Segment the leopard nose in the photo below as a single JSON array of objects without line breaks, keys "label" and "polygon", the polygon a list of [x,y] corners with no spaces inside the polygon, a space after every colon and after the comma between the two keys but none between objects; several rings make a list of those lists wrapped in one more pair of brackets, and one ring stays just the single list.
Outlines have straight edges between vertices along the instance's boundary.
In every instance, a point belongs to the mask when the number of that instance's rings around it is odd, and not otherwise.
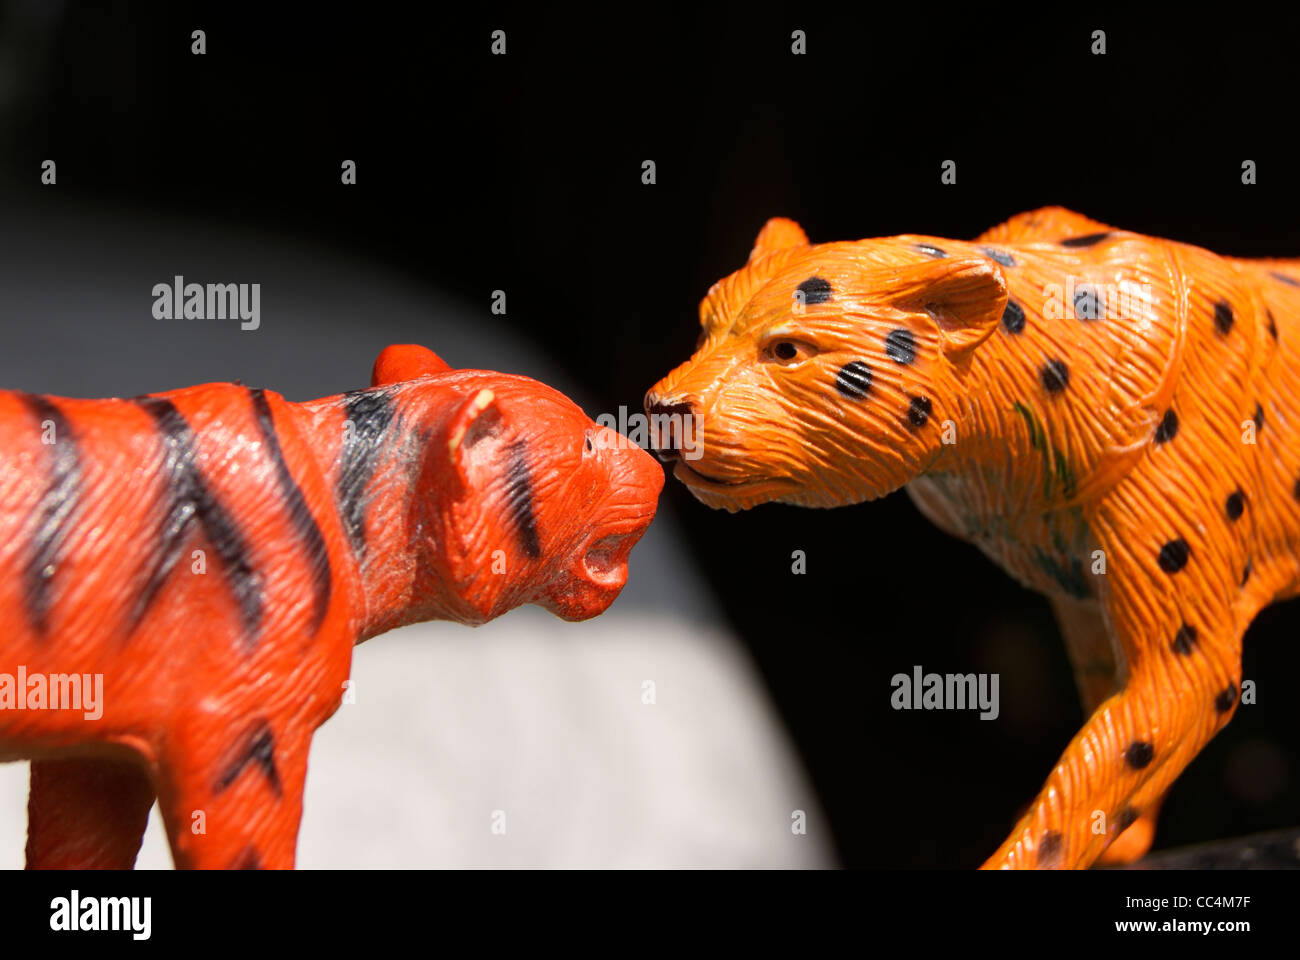
[{"label": "leopard nose", "polygon": [[660,396],[652,390],[645,395],[644,403],[650,429],[650,446],[662,460],[670,460],[677,456],[682,450],[685,419],[695,416],[694,405],[686,398],[670,396]]}]

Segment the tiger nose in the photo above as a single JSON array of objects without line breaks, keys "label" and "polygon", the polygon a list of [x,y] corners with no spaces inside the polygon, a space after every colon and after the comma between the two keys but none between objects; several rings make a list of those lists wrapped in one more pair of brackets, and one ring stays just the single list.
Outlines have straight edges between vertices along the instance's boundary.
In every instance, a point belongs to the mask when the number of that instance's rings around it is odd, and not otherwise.
[{"label": "tiger nose", "polygon": [[650,427],[650,447],[663,460],[671,460],[682,451],[683,425],[686,418],[694,416],[694,406],[688,399],[680,397],[661,396],[652,390],[645,395],[644,404]]},{"label": "tiger nose", "polygon": [[616,472],[617,482],[621,489],[632,491],[640,498],[642,506],[648,508],[648,513],[645,518],[646,522],[654,515],[656,502],[665,482],[664,470],[656,460],[635,443],[628,443],[625,449],[617,451]]}]

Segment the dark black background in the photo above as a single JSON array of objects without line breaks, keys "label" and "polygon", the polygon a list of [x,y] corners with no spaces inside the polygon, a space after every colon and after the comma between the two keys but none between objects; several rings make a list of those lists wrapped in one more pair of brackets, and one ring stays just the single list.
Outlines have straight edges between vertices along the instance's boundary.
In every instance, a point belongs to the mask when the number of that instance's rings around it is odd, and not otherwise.
[{"label": "dark black background", "polygon": [[[711,283],[742,264],[756,230],[772,214],[796,217],[815,241],[912,232],[967,238],[1023,209],[1061,203],[1102,221],[1239,255],[1300,256],[1300,151],[1295,144],[1298,18],[1278,20],[1224,6],[1214,15],[1020,12],[994,6],[854,5],[855,12],[644,4],[593,12],[546,12],[480,2],[452,12],[435,5],[64,5],[0,4],[7,120],[0,128],[0,171],[9,189],[37,193],[40,160],[57,156],[62,195],[324,240],[483,301],[497,288],[509,291],[511,320],[608,408],[637,407],[646,388],[692,351],[698,301]],[[713,590],[752,651],[826,806],[844,864],[974,867],[994,849],[1082,721],[1064,653],[1044,600],[1017,587],[978,552],[931,529],[901,493],[874,504],[827,512],[769,506],[737,516],[707,511],[674,482],[666,488]],[[1300,794],[1295,683],[1300,605],[1267,610],[1247,636],[1245,676],[1259,683],[1259,705],[1244,708],[1179,781],[1164,810],[1160,848],[1294,824]],[[888,678],[918,663],[943,672],[994,671],[1002,675],[1002,718],[891,711]],[[339,185],[341,160],[358,162],[358,186]],[[208,55],[190,55],[190,30],[207,30]],[[507,30],[508,55],[489,55],[491,30]],[[808,551],[808,575],[790,575],[790,552]],[[1092,29],[1107,30],[1107,55],[1090,55]],[[1259,184],[1240,184],[1242,160],[1257,161]],[[807,55],[790,54],[792,29],[807,31]],[[957,161],[957,185],[940,184],[940,163]],[[657,162],[657,184],[640,183],[644,159]]]}]

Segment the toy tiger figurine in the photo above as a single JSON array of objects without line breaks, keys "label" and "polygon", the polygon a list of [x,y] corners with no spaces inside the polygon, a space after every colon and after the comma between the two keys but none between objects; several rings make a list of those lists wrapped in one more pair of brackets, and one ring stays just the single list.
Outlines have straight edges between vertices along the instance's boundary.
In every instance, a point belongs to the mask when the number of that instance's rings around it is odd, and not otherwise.
[{"label": "toy tiger figurine", "polygon": [[650,415],[697,414],[696,459],[677,456],[674,472],[704,504],[736,511],[769,501],[827,508],[870,500],[905,486],[920,511],[946,531],[974,542],[1020,582],[1050,596],[1070,653],[1088,719],[987,868],[1086,867],[1109,849],[1109,860],[1133,860],[1150,847],[1160,798],[1187,764],[1232,717],[1240,699],[1242,635],[1260,608],[1300,593],[1300,260],[1236,260],[1183,244],[1121,231],[1058,207],[1022,214],[968,243],[916,235],[813,245],[789,219],[769,220],[743,268],[713,286],[700,306],[702,337],[694,355],[648,391]]},{"label": "toy tiger figurine", "polygon": [[[130,399],[78,400],[0,392],[0,602],[8,627],[0,642],[0,760],[31,759],[28,867],[131,868],[156,793],[178,868],[292,868],[311,736],[342,702],[354,644],[404,624],[437,618],[478,625],[521,604],[536,603],[571,621],[606,610],[626,581],[628,553],[654,516],[664,472],[652,456],[590,420],[565,396],[528,378],[481,371],[454,371],[423,347],[391,346],[376,361],[370,389],[303,403],[226,382]],[[94,709],[70,710],[56,694],[94,698]]]}]

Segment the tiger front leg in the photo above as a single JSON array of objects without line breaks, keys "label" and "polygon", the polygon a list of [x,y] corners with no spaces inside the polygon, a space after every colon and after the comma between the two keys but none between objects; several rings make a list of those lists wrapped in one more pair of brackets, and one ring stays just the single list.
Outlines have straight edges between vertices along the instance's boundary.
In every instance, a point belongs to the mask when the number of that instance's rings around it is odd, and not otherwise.
[{"label": "tiger front leg", "polygon": [[279,719],[250,713],[233,722],[229,717],[210,715],[192,718],[169,738],[169,745],[160,758],[159,799],[177,869],[293,869],[302,808],[311,732],[299,718]]},{"label": "tiger front leg", "polygon": [[[1197,525],[1187,524],[1187,534],[1167,527],[1180,518],[1156,515],[1121,501],[1094,517],[1094,528],[1107,555],[1109,567],[1101,590],[1106,623],[1128,668],[1122,689],[1103,700],[1069,745],[1034,802],[984,868],[1083,868],[1093,863],[1115,838],[1156,806],[1177,776],[1231,717],[1240,698],[1242,625],[1237,622],[1233,603],[1239,580],[1230,572],[1242,562],[1202,536],[1193,538]],[[1115,518],[1141,518],[1131,527]]]}]

